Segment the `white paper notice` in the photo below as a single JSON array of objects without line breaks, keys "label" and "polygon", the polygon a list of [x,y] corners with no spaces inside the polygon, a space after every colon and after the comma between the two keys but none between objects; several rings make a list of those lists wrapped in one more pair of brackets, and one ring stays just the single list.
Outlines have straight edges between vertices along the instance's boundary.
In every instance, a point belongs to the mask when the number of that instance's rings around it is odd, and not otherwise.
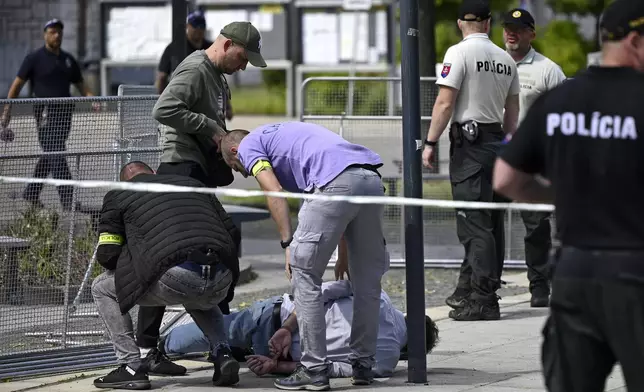
[{"label": "white paper notice", "polygon": [[224,26],[235,21],[243,21],[250,22],[250,17],[248,12],[244,10],[206,10],[204,14],[206,20],[209,39],[213,40],[217,37]]},{"label": "white paper notice", "polygon": [[172,11],[171,6],[155,7],[137,7],[130,6],[111,9],[107,30],[107,57],[112,60],[120,61],[135,60],[158,60],[165,48],[172,41]]},{"label": "white paper notice", "polygon": [[368,61],[368,13],[364,12],[349,12],[340,14],[340,59],[344,61],[350,61],[352,60],[363,63]]},{"label": "white paper notice", "polygon": [[387,53],[387,46],[388,36],[389,32],[387,22],[387,13],[384,11],[378,11],[375,16],[375,37],[376,41],[375,44],[379,54],[383,54],[383,55]]},{"label": "white paper notice", "polygon": [[306,64],[338,64],[338,23],[337,14],[327,13],[304,13],[303,18],[303,62]]},{"label": "white paper notice", "polygon": [[252,12],[250,15],[250,22],[261,32],[267,32],[273,30],[273,14],[271,13],[259,11],[260,12]]}]

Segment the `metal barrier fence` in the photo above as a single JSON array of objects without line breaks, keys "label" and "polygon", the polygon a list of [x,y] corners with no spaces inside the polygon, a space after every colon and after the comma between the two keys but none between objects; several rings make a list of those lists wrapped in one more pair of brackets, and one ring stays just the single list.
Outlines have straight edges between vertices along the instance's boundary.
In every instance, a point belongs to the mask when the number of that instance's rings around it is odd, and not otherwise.
[{"label": "metal barrier fence", "polygon": [[[90,291],[91,279],[101,272],[100,265],[89,268],[96,244],[98,220],[105,190],[62,187],[5,184],[0,189],[0,360],[11,355],[20,357],[28,353],[53,349],[106,344],[103,324],[96,314]],[[79,180],[117,180],[121,164],[132,159],[142,160],[156,168],[160,154],[158,125],[150,116],[157,96],[141,96],[0,100],[0,109],[11,104],[11,119],[8,126],[14,137],[13,142],[7,130],[2,133],[4,141],[0,141],[0,175],[20,177],[49,177]],[[0,377],[11,367],[0,361]]]},{"label": "metal barrier fence", "polygon": [[[384,164],[380,171],[391,196],[402,196],[403,178],[401,87],[400,78],[390,77],[310,77],[303,82],[301,88],[302,103],[300,120],[320,124],[336,132],[348,140],[369,147],[382,157]],[[461,263],[464,253],[456,235],[455,212],[451,210],[424,208],[424,218],[425,258],[427,263]],[[449,149],[448,133],[444,132],[439,143],[439,156],[440,174],[434,174],[423,168],[423,197],[429,199],[451,199],[451,188],[448,175]],[[519,212],[506,213],[506,238],[505,249],[506,265],[523,265],[525,257],[524,250],[525,229]],[[397,206],[387,206],[385,210],[385,233],[393,263],[404,263],[404,226],[402,208]],[[421,108],[426,109],[425,113],[430,113],[438,92],[435,78],[422,77],[421,82]],[[428,124],[431,117],[421,117],[423,124]],[[353,102],[349,100],[351,88],[355,91]],[[422,138],[426,135],[427,129],[421,129]],[[392,101],[394,105],[393,116],[391,108]]]}]

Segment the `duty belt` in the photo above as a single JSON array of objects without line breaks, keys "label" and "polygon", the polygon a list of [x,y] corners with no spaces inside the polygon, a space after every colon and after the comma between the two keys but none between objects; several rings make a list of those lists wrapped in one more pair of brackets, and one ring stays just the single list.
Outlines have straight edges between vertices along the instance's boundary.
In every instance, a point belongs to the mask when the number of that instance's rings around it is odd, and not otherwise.
[{"label": "duty belt", "polygon": [[382,178],[381,174],[379,173],[378,168],[382,166],[383,165],[358,164],[353,164],[349,166],[346,168],[361,168],[375,173],[380,177]]}]

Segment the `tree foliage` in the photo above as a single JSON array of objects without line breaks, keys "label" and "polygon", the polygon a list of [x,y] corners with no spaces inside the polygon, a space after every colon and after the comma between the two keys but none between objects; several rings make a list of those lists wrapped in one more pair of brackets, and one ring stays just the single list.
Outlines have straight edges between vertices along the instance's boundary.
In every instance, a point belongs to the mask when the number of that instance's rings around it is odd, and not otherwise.
[{"label": "tree foliage", "polygon": [[599,16],[606,7],[615,0],[546,0],[547,5],[557,13],[570,14],[576,14],[584,16],[589,15]]},{"label": "tree foliage", "polygon": [[590,52],[592,43],[586,42],[579,32],[578,26],[575,22],[562,20],[553,21],[547,25],[544,31],[540,33],[540,38],[536,41],[538,50],[544,55],[552,60],[559,65],[567,76],[574,76],[581,69],[585,68],[587,63],[587,53]]}]

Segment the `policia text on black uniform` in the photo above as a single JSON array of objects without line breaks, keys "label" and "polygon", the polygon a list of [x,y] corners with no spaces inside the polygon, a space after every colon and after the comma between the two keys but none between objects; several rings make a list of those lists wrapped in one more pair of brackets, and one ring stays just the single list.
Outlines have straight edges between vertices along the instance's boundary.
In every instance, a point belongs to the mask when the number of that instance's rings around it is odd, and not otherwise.
[{"label": "policia text on black uniform", "polygon": [[[496,164],[494,181],[495,189],[510,198],[521,201],[548,202],[554,200],[561,247],[555,254],[550,316],[544,329],[542,359],[546,385],[551,392],[603,392],[606,379],[617,362],[621,364],[628,391],[644,391],[644,214],[644,140],[641,136],[644,126],[644,1],[616,0],[604,13],[600,27],[602,38],[602,66],[594,67],[539,97]],[[535,174],[545,176],[552,186],[547,187]]]},{"label": "policia text on black uniform", "polygon": [[[483,0],[465,0],[462,5],[458,23],[464,37],[460,43],[449,48],[445,55],[443,69],[437,80],[440,89],[432,113],[432,120],[423,152],[423,164],[430,167],[434,153],[434,147],[451,118],[450,136],[450,175],[453,200],[490,202],[502,200],[492,191],[492,177],[493,165],[506,133],[510,134],[515,131],[518,120],[520,87],[516,64],[510,55],[490,41],[489,36],[491,10]],[[501,318],[496,292],[499,287],[504,258],[504,233],[503,210],[469,210],[456,211],[457,234],[465,249],[465,256],[456,290],[445,302],[454,309],[450,314],[451,318],[462,321],[485,320],[495,320]]]}]

